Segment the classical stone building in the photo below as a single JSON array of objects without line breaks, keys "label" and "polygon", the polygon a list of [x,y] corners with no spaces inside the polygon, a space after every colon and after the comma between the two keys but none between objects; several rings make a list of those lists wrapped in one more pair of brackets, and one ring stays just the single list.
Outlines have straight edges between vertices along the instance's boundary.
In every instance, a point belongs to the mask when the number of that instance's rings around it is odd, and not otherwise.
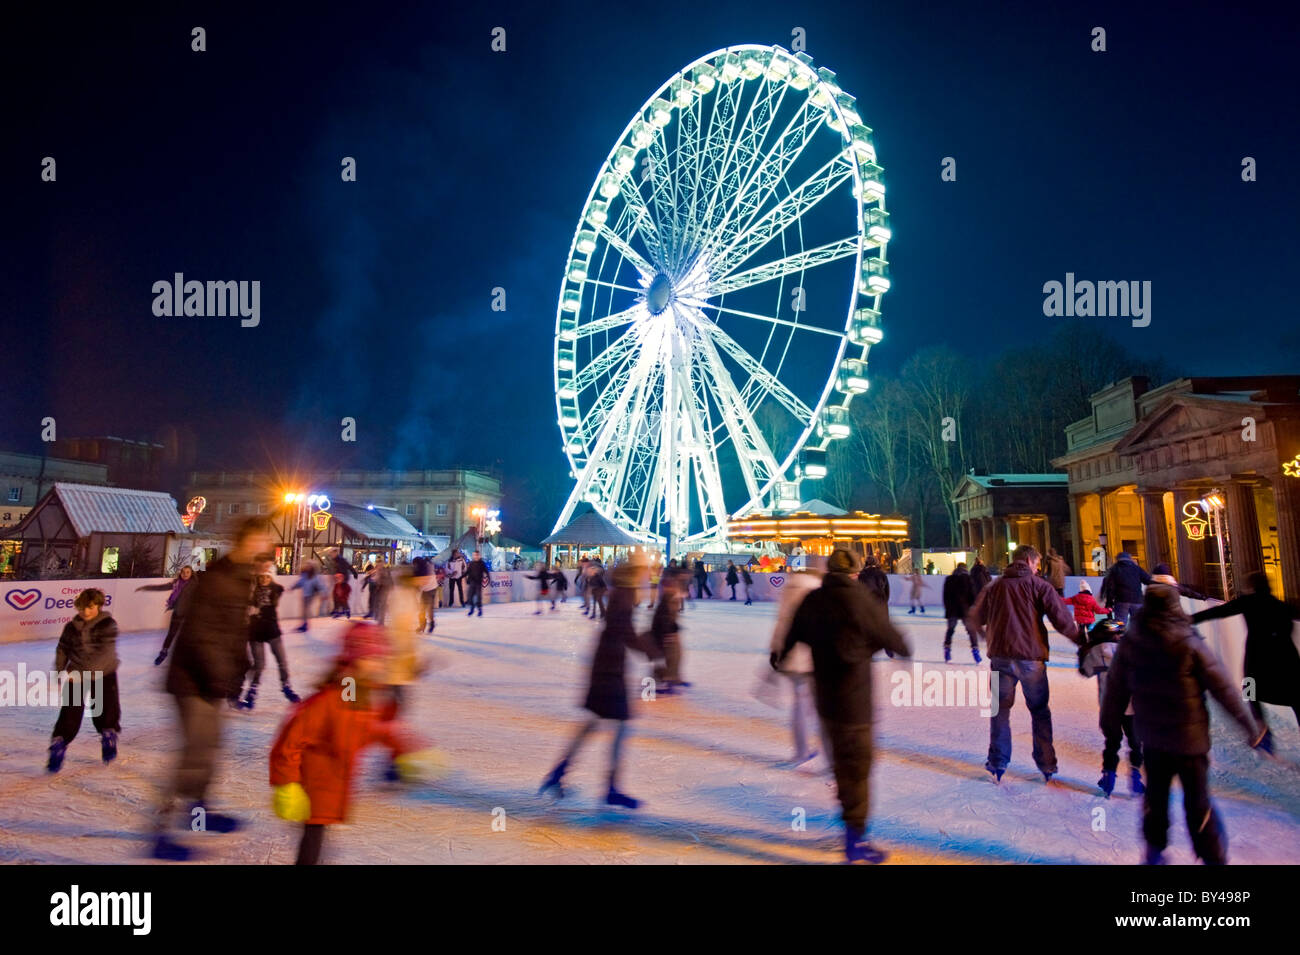
[{"label": "classical stone building", "polygon": [[1090,566],[1094,553],[1106,564],[1122,549],[1146,567],[1168,562],[1181,581],[1213,595],[1236,594],[1246,573],[1261,570],[1268,574],[1275,593],[1295,601],[1300,594],[1300,376],[1257,376],[1236,378],[1182,378],[1152,390],[1145,378],[1127,378],[1091,396],[1092,415],[1067,427],[1067,453],[1052,462],[1067,471],[1075,566]]},{"label": "classical stone building", "polygon": [[993,474],[974,469],[961,480],[953,494],[959,517],[962,549],[976,552],[985,563],[991,566],[1005,566],[1015,545],[1030,544],[1046,555],[1049,546],[1068,556],[1071,551],[1070,510],[1066,474]]},{"label": "classical stone building", "polygon": [[444,470],[346,470],[313,473],[290,479],[267,472],[245,471],[192,472],[183,497],[184,502],[201,495],[208,504],[196,523],[196,529],[208,534],[227,534],[243,517],[260,514],[270,517],[279,511],[286,493],[325,494],[331,499],[356,505],[393,508],[424,535],[457,538],[480,519],[472,513],[475,508],[500,509],[500,480],[482,472],[464,469]]}]

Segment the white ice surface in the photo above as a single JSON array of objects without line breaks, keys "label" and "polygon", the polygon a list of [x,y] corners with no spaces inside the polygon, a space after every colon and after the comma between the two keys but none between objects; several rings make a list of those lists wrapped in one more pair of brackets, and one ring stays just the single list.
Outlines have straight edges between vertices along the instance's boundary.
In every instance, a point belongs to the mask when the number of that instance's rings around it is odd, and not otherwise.
[{"label": "white ice surface", "polygon": [[[594,736],[569,776],[571,794],[557,805],[534,794],[578,722],[595,630],[572,601],[539,618],[530,604],[489,605],[481,619],[445,610],[422,647],[446,666],[416,684],[408,712],[411,723],[446,754],[442,777],[402,788],[382,784],[378,752],[359,771],[351,823],[328,832],[325,861],[338,863],[716,863],[840,861],[841,830],[837,805],[820,758],[802,771],[780,767],[792,749],[786,715],[757,701],[751,693],[765,660],[774,607],[717,601],[690,607],[683,616],[687,696],[638,703],[625,753],[622,789],[645,801],[637,812],[606,811],[602,797],[609,733]],[[984,771],[988,722],[971,709],[890,706],[889,675],[909,662],[880,659],[876,668],[877,756],[873,773],[872,838],[901,863],[1132,863],[1138,860],[1141,802],[1128,795],[1125,761],[1115,797],[1102,800],[1096,788],[1101,750],[1095,683],[1078,676],[1070,643],[1054,635],[1050,680],[1061,785],[1046,787],[1030,759],[1029,719],[1021,701],[1013,714],[1014,756],[1000,787]],[[173,705],[152,662],[162,634],[148,631],[120,638],[123,727],[119,760],[106,768],[88,718],[57,776],[43,770],[54,709],[0,707],[0,861],[60,863],[141,862],[157,784],[171,771],[176,734]],[[1290,711],[1269,707],[1280,759],[1268,762],[1246,748],[1236,727],[1212,704],[1215,727],[1211,788],[1228,830],[1234,863],[1300,863],[1300,735]],[[187,834],[206,863],[285,863],[293,861],[298,829],[272,815],[267,777],[267,749],[289,705],[278,693],[275,665],[270,659],[255,712],[231,715],[210,805],[240,814],[249,825],[236,835]],[[308,635],[286,633],[295,687],[304,694],[323,675],[344,623],[323,620]],[[942,619],[895,614],[924,664],[941,667]],[[52,666],[52,644],[0,644],[0,670]],[[1193,862],[1176,786],[1171,808],[1171,862]],[[972,665],[959,627],[953,655],[966,669]],[[796,808],[806,812],[806,831],[792,829]],[[492,828],[497,808],[505,811],[505,831]],[[631,668],[638,679],[647,668],[640,659]]]}]

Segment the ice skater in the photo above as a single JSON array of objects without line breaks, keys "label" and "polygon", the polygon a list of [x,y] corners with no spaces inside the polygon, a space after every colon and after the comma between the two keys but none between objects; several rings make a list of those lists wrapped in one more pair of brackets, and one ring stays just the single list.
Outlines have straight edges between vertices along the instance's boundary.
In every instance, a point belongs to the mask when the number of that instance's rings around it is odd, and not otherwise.
[{"label": "ice skater", "polygon": [[1173,777],[1181,781],[1186,821],[1194,852],[1206,864],[1227,864],[1227,833],[1210,797],[1209,785],[1210,719],[1204,697],[1207,690],[1244,730],[1250,746],[1271,755],[1273,742],[1266,728],[1258,727],[1212,651],[1205,644],[1182,609],[1177,587],[1155,582],[1146,589],[1141,606],[1132,613],[1127,631],[1114,650],[1099,722],[1108,739],[1117,739],[1122,730],[1122,717],[1131,702],[1146,771],[1142,827],[1146,864],[1162,864],[1168,840],[1169,801]]},{"label": "ice skater", "polygon": [[797,644],[783,657],[785,641],[797,610],[809,593],[821,586],[823,576],[814,570],[791,573],[780,592],[780,601],[770,643],[769,658],[774,670],[789,681],[792,691],[791,727],[794,745],[794,756],[791,762],[792,767],[802,765],[817,756],[816,739],[821,738],[821,746],[829,762],[831,751],[824,734],[812,700],[814,672],[811,651],[806,644]]},{"label": "ice skater", "polygon": [[467,566],[465,573],[465,578],[468,589],[468,607],[467,616],[476,612],[478,616],[482,617],[483,594],[484,588],[490,586],[491,580],[490,568],[483,559],[480,551],[474,550],[473,558]]},{"label": "ice skater", "polygon": [[326,590],[327,586],[318,566],[314,560],[307,560],[301,565],[299,577],[291,589],[302,590],[302,622],[296,630],[300,632],[307,632],[309,628],[309,620],[313,617],[318,596],[323,595]]},{"label": "ice skater", "polygon": [[687,688],[691,685],[681,679],[682,646],[678,618],[681,601],[678,591],[679,583],[675,577],[669,577],[666,584],[661,580],[660,598],[653,613],[650,635],[661,662],[653,669],[657,693],[672,695],[680,688]]},{"label": "ice skater", "polygon": [[[1250,707],[1257,722],[1267,727],[1262,706],[1264,702],[1291,707],[1300,724],[1300,657],[1292,640],[1293,621],[1300,618],[1300,612],[1272,595],[1268,577],[1260,571],[1247,574],[1246,585],[1248,592],[1227,602],[1199,612],[1192,617],[1193,623],[1243,614],[1247,629],[1245,648],[1244,673],[1254,690],[1250,697]],[[1153,579],[1167,584],[1174,579],[1162,575]]]},{"label": "ice skater", "polygon": [[249,643],[252,659],[248,688],[240,700],[241,707],[249,712],[254,709],[261,677],[266,665],[266,650],[268,645],[277,663],[283,694],[292,705],[301,699],[291,687],[287,657],[278,620],[278,603],[285,588],[273,579],[273,565],[269,561],[260,568],[249,605],[253,612],[249,622]]},{"label": "ice skater", "polygon": [[734,561],[729,560],[726,571],[725,580],[726,585],[730,588],[731,594],[729,601],[737,601],[736,588],[739,584],[739,573]]},{"label": "ice skater", "polygon": [[[56,649],[55,671],[68,674],[62,689],[63,699],[49,745],[47,770],[55,774],[61,769],[68,747],[79,732],[88,696],[99,696],[92,703],[92,724],[101,736],[101,756],[104,763],[111,763],[117,755],[121,713],[117,672],[119,662],[116,651],[117,625],[111,614],[105,610],[105,595],[100,589],[88,588],[78,593],[73,603],[77,613],[64,627]],[[92,684],[98,684],[92,695]]]},{"label": "ice skater", "polygon": [[351,588],[346,575],[340,573],[335,575],[332,593],[333,603],[331,617],[336,618],[345,615],[350,621],[350,602]]},{"label": "ice skater", "polygon": [[551,594],[549,585],[551,580],[551,576],[548,565],[543,564],[536,574],[525,575],[527,579],[538,581],[538,590],[536,596],[536,609],[533,615],[539,615],[543,612],[542,608],[549,599],[552,611],[556,610],[555,598]]},{"label": "ice skater", "polygon": [[925,614],[925,608],[923,600],[923,593],[925,589],[925,583],[922,574],[914,569],[907,578],[911,585],[909,614],[915,614],[919,608],[921,614]]},{"label": "ice skater", "polygon": [[964,562],[957,564],[953,574],[948,576],[943,585],[942,596],[946,621],[946,629],[943,648],[945,662],[951,662],[951,645],[957,623],[961,622],[969,640],[975,664],[981,662],[976,630],[969,619],[971,609],[975,601],[975,590]]},{"label": "ice skater", "polygon": [[744,589],[745,599],[744,604],[747,606],[752,605],[752,595],[753,579],[751,575],[750,568],[753,559],[740,567],[740,572]]},{"label": "ice skater", "polygon": [[400,774],[414,745],[401,723],[384,719],[380,709],[382,694],[377,692],[386,677],[390,645],[383,627],[358,622],[344,637],[343,645],[331,671],[315,693],[292,712],[279,731],[270,753],[270,782],[276,815],[303,826],[296,862],[299,866],[319,864],[326,826],[343,822],[347,817],[357,759],[362,750],[377,743],[388,749]]},{"label": "ice skater", "polygon": [[590,609],[587,613],[591,619],[602,619],[606,613],[606,602],[608,587],[604,567],[597,561],[592,561],[587,567],[586,587],[590,602]]},{"label": "ice skater", "polygon": [[599,727],[601,720],[612,720],[616,723],[610,751],[606,804],[631,809],[637,809],[641,802],[619,791],[618,785],[622,748],[631,714],[626,676],[626,653],[629,648],[643,652],[653,660],[655,650],[637,634],[633,621],[636,592],[645,558],[639,554],[614,568],[613,577],[614,586],[605,620],[592,661],[589,689],[583,706],[592,714],[578,730],[559,763],[551,770],[539,788],[539,795],[550,793],[561,799],[564,794],[563,779],[571,763],[589,736]]},{"label": "ice skater", "polygon": [[[1117,645],[1125,630],[1124,625],[1112,618],[1092,625],[1088,633],[1088,640],[1079,650],[1079,672],[1086,677],[1096,677],[1098,681],[1098,699],[1099,709],[1104,699],[1109,672]],[[1122,735],[1129,742],[1130,792],[1136,796],[1145,792],[1141,771],[1142,751],[1135,729],[1132,704],[1130,704],[1120,719]],[[1105,737],[1102,759],[1102,774],[1097,784],[1107,798],[1112,794],[1116,784],[1121,736]]]},{"label": "ice skater", "polygon": [[878,864],[887,854],[866,841],[873,743],[872,677],[871,660],[876,651],[886,646],[905,658],[912,654],[905,636],[893,626],[881,604],[853,579],[858,569],[856,555],[846,550],[836,550],[827,558],[827,570],[822,586],[808,594],[798,607],[780,652],[772,654],[772,668],[779,668],[798,642],[811,648],[818,713],[830,751],[845,828],[845,861]]},{"label": "ice skater", "polygon": [[162,646],[154,661],[155,666],[161,665],[165,660],[183,621],[183,613],[177,610],[177,605],[183,592],[190,584],[194,577],[194,568],[190,565],[183,566],[174,581],[165,605],[165,611],[172,614],[167,632]]},{"label": "ice skater", "polygon": [[220,749],[221,726],[228,704],[236,703],[249,662],[248,636],[249,602],[256,565],[271,548],[270,526],[265,518],[251,517],[235,529],[233,550],[210,565],[185,594],[191,605],[176,641],[167,675],[166,690],[176,698],[182,746],[173,777],[165,787],[157,812],[153,857],[181,862],[189,858],[192,850],[174,840],[170,832],[178,800],[185,807],[184,827],[188,831],[196,818],[193,810],[201,807],[204,831],[229,834],[241,826],[239,819],[207,808],[207,796]]},{"label": "ice skater", "polygon": [[554,569],[552,575],[555,588],[560,604],[566,603],[569,582],[561,566],[557,564]]},{"label": "ice skater", "polygon": [[697,588],[697,599],[702,599],[706,592],[711,599],[713,594],[708,584],[708,574],[702,560],[696,559],[694,563],[694,578]]}]

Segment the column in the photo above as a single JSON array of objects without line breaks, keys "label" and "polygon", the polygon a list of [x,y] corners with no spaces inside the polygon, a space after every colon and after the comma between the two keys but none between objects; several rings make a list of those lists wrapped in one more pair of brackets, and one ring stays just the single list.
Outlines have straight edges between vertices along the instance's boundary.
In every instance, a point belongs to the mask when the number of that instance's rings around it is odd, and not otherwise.
[{"label": "column", "polygon": [[1138,493],[1141,503],[1146,552],[1148,556],[1148,570],[1160,563],[1171,563],[1169,544],[1164,517],[1163,492],[1158,490],[1144,489],[1139,488]]},{"label": "column", "polygon": [[983,535],[983,560],[990,566],[996,564],[996,535],[992,516],[981,519]]},{"label": "column", "polygon": [[1071,542],[1074,549],[1071,561],[1075,572],[1080,575],[1086,575],[1088,571],[1089,557],[1085,543],[1081,538],[1079,519],[1079,499],[1081,495],[1070,495],[1070,510]]},{"label": "column", "polygon": [[1200,591],[1206,591],[1204,564],[1194,559],[1192,546],[1181,523],[1185,516],[1183,508],[1186,503],[1199,499],[1200,495],[1194,489],[1174,488],[1173,493],[1175,520],[1175,533],[1178,570],[1178,578],[1180,582]]},{"label": "column", "polygon": [[1262,548],[1252,486],[1244,481],[1232,480],[1227,485],[1225,491],[1230,538],[1231,558],[1235,596],[1242,591],[1246,575],[1263,569]]},{"label": "column", "polygon": [[1300,478],[1289,477],[1279,472],[1268,476],[1273,488],[1277,521],[1278,543],[1283,591],[1282,597],[1294,605],[1300,604]]}]

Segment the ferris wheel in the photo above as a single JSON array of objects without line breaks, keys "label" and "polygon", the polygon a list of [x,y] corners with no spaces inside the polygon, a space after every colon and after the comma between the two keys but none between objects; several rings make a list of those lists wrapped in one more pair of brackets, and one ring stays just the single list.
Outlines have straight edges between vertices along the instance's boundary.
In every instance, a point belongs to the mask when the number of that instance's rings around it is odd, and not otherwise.
[{"label": "ferris wheel", "polygon": [[880,297],[890,288],[885,248],[891,236],[881,173],[869,130],[832,72],[778,46],[740,45],[703,56],[669,79],[632,118],[613,147],[589,192],[569,253],[557,310],[554,361],[558,419],[575,486],[555,526],[561,528],[583,500],[636,537],[675,548],[721,537],[731,516],[760,510],[793,508],[800,502],[800,481],[825,477],[827,447],[849,433],[849,401],[867,389],[866,360],[870,346],[880,341]]}]

